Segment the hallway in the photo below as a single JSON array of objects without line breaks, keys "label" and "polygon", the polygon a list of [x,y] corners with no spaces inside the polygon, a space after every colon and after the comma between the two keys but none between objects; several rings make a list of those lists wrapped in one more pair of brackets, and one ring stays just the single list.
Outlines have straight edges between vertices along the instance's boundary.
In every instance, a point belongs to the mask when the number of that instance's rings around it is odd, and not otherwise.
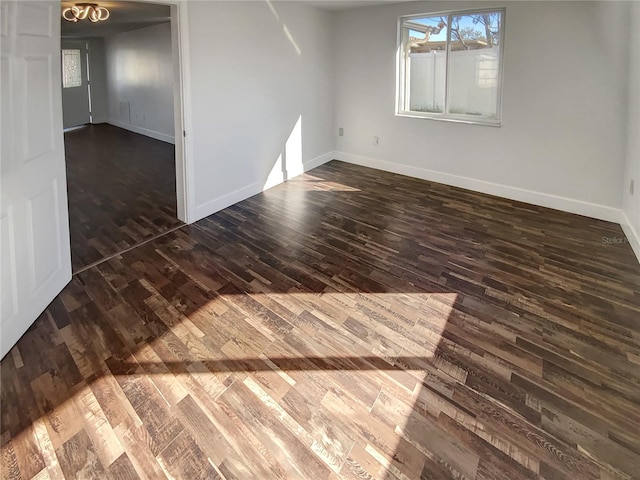
[{"label": "hallway", "polygon": [[175,162],[173,145],[106,124],[98,124],[65,133],[65,138],[72,261],[74,273],[181,225],[176,212]]}]

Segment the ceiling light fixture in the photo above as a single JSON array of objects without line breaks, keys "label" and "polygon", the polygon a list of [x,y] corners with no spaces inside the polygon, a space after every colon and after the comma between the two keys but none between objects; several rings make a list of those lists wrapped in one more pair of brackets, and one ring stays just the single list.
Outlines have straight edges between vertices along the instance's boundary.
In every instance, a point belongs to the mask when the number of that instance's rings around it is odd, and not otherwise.
[{"label": "ceiling light fixture", "polygon": [[97,22],[107,20],[110,14],[108,8],[102,7],[95,3],[78,3],[73,6],[66,8],[62,11],[62,17],[66,20],[72,22],[77,22],[80,20],[88,19],[92,22]]}]

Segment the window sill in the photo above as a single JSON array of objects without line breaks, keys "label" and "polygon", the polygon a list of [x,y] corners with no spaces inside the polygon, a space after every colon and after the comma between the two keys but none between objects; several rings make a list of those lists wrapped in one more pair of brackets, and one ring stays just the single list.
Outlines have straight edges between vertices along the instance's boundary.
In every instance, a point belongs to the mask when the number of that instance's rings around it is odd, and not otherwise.
[{"label": "window sill", "polygon": [[495,127],[501,127],[501,120],[481,119],[474,119],[467,117],[461,117],[438,115],[421,114],[417,112],[406,112],[397,112],[395,116],[401,117],[432,120],[448,122]]}]

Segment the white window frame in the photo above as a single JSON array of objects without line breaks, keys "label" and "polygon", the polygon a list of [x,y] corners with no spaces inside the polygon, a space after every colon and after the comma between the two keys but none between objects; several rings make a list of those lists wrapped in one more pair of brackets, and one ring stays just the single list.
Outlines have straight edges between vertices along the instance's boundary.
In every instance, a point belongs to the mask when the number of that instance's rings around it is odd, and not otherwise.
[{"label": "white window frame", "polygon": [[[405,15],[398,17],[398,24],[396,71],[396,116],[472,124],[500,127],[502,115],[502,103],[504,68],[504,47],[506,8],[502,7],[486,8],[447,11],[441,12],[430,12],[418,14]],[[499,59],[498,86],[496,112],[496,117],[484,117],[475,115],[457,114],[448,113],[449,107],[449,71],[451,40],[451,29],[447,25],[447,34],[445,88],[445,103],[443,113],[413,111],[406,108],[406,94],[409,87],[406,77],[405,52],[406,43],[404,41],[404,22],[411,19],[428,17],[469,15],[500,12],[502,16],[499,45]]]}]

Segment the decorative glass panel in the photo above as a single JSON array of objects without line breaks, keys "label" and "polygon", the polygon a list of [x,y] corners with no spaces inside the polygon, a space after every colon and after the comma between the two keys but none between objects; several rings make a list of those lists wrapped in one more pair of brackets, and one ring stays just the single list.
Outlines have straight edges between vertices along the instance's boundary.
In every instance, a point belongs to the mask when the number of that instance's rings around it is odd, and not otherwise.
[{"label": "decorative glass panel", "polygon": [[64,49],[62,52],[62,70],[63,78],[62,80],[63,88],[78,87],[82,86],[81,57],[81,51],[78,49]]}]

